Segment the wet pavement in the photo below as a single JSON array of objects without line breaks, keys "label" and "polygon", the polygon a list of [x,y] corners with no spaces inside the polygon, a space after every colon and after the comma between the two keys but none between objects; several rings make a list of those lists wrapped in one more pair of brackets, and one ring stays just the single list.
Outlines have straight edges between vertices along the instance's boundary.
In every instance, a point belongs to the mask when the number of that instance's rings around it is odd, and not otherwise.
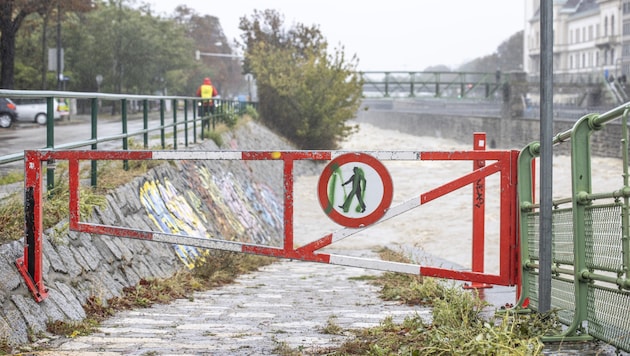
[{"label": "wet pavement", "polygon": [[189,300],[179,300],[166,305],[156,305],[151,308],[122,312],[104,322],[96,334],[72,339],[59,338],[46,345],[50,355],[83,355],[87,352],[105,352],[98,354],[154,355],[278,355],[282,349],[291,348],[305,354],[330,347],[338,346],[350,337],[349,333],[336,334],[325,331],[337,326],[343,329],[366,328],[376,326],[390,315],[395,322],[401,322],[408,316],[418,315],[430,322],[431,314],[430,308],[412,307],[393,302],[384,302],[378,296],[379,288],[360,278],[381,273],[376,271],[324,264],[286,260],[282,260],[253,273],[239,277],[236,283],[216,289],[197,293]]},{"label": "wet pavement", "polygon": [[[327,331],[338,327],[344,330],[377,326],[388,316],[395,322],[402,322],[406,317],[418,315],[429,322],[431,318],[431,308],[404,305],[394,302],[385,302],[378,297],[379,288],[360,278],[382,272],[357,268],[288,260],[281,260],[256,272],[239,277],[236,283],[212,290],[195,293],[191,299],[182,299],[166,305],[155,305],[150,308],[121,312],[102,323],[98,332],[88,336],[42,340],[41,346],[48,351],[36,353],[41,355],[278,355],[288,348],[306,355],[338,346],[351,337],[351,333],[331,333]],[[615,355],[615,349],[596,343],[574,344],[549,343],[545,349],[545,355]],[[495,305],[490,310],[515,301],[514,288],[495,286],[479,290],[480,294]],[[373,253],[368,251],[354,252],[359,256],[374,258]]]}]

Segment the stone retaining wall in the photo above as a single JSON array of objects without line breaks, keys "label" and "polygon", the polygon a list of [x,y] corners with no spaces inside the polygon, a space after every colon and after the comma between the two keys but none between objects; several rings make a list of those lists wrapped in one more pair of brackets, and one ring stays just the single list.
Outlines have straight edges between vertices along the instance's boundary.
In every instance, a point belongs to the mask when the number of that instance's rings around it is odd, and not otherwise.
[{"label": "stone retaining wall", "polygon": [[[458,116],[446,114],[434,114],[418,112],[401,112],[386,110],[373,110],[369,108],[358,112],[357,121],[368,123],[380,128],[395,130],[414,135],[440,137],[472,143],[473,132],[486,132],[489,148],[508,149],[515,149],[520,150],[529,144],[540,139],[540,121],[526,118],[511,118],[505,119],[497,117],[481,116]],[[604,129],[593,133],[591,142],[593,155],[618,158],[622,157],[620,120],[616,120],[605,125]],[[571,129],[578,118],[574,120],[554,120],[553,131],[554,135]],[[554,146],[554,154],[569,154],[570,148],[568,142]]]}]

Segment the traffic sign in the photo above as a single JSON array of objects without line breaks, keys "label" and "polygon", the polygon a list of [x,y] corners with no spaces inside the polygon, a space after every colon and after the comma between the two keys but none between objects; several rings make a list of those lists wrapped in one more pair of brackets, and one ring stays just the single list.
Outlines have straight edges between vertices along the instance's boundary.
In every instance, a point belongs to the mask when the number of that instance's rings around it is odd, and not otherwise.
[{"label": "traffic sign", "polygon": [[318,195],[320,204],[327,216],[340,225],[353,228],[365,227],[378,221],[385,213],[392,202],[393,190],[393,184],[389,173],[384,165],[374,157],[364,153],[346,153],[335,158],[325,167],[320,177],[318,185]]}]

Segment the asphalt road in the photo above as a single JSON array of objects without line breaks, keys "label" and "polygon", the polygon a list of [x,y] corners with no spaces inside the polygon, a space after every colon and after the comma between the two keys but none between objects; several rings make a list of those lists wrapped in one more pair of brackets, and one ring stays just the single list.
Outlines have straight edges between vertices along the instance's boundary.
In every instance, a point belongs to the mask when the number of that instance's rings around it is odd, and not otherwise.
[{"label": "asphalt road", "polygon": [[[33,123],[17,123],[10,129],[0,129],[0,158],[9,155],[22,154],[25,150],[42,149],[47,147],[47,127]],[[90,140],[92,136],[90,117],[79,115],[67,120],[59,120],[55,121],[54,138],[54,148],[67,144]],[[97,126],[97,134],[99,138],[114,137],[123,133],[122,122],[120,118],[99,118]],[[143,119],[135,117],[127,119],[127,132],[131,133],[143,130]],[[111,141],[99,143],[98,148],[102,150],[113,150],[122,148],[122,139],[116,139]],[[22,160],[12,163],[0,164],[0,174],[9,171],[22,168]],[[157,112],[149,115],[148,128],[152,130],[160,126],[160,121]],[[141,133],[133,138],[135,142],[143,142]],[[159,135],[159,131],[154,131],[149,134],[154,140]],[[192,129],[189,125],[189,142],[193,141]],[[172,122],[172,114],[168,113],[165,122]],[[178,112],[178,121],[183,121],[183,114]],[[183,141],[183,134],[178,132],[178,141]],[[166,130],[167,134],[172,134],[172,127]],[[172,137],[170,143],[167,138],[166,144],[172,144]],[[201,128],[197,126],[197,133]],[[90,149],[89,145],[84,149]]]}]

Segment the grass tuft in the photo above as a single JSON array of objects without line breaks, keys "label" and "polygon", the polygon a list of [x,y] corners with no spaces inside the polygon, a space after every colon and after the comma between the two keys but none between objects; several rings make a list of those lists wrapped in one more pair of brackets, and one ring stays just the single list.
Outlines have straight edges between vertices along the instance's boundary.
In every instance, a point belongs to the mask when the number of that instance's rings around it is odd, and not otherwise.
[{"label": "grass tuft", "polygon": [[[560,327],[557,317],[553,312],[545,315],[535,313],[523,314],[512,312],[498,313],[488,318],[483,311],[489,304],[480,299],[477,294],[454,283],[433,278],[395,273],[384,273],[381,277],[365,279],[381,287],[381,297],[386,300],[396,300],[404,304],[430,306],[432,310],[432,320],[425,320],[418,315],[408,317],[400,324],[394,323],[391,317],[386,318],[376,327],[349,331],[355,336],[337,348],[322,350],[317,354],[350,356],[359,355],[541,355],[544,348],[539,336],[557,333]],[[391,250],[380,251],[381,258],[401,262],[409,262],[405,257]],[[292,355],[294,350],[283,355]]]},{"label": "grass tuft", "polygon": [[4,185],[11,184],[24,181],[24,173],[21,171],[11,171],[5,174],[4,173],[0,179],[0,185]]}]

